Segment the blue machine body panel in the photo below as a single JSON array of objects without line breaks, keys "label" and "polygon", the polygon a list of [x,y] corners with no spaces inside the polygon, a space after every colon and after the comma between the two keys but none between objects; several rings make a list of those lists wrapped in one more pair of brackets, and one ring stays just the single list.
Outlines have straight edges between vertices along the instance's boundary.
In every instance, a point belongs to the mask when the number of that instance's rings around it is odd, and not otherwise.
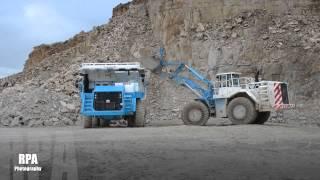
[{"label": "blue machine body panel", "polygon": [[130,62],[128,63],[83,63],[79,73],[83,77],[81,83],[79,83],[81,102],[81,115],[89,117],[95,117],[107,120],[116,120],[135,115],[137,100],[143,100],[145,96],[145,85],[144,83],[145,73],[144,69],[140,65],[140,63]]},{"label": "blue machine body panel", "polygon": [[[136,103],[137,99],[143,99],[145,95],[144,92],[131,92],[129,93],[125,91],[125,87],[123,86],[95,86],[94,90],[90,93],[84,93],[83,90],[80,94],[81,98],[81,114],[85,116],[88,116],[97,117],[110,120],[119,119],[123,118],[125,116],[129,116],[133,115],[136,111]],[[121,93],[122,98],[122,102],[121,103],[122,107],[120,110],[104,111],[98,111],[94,109],[95,94],[101,92],[117,92]]]}]

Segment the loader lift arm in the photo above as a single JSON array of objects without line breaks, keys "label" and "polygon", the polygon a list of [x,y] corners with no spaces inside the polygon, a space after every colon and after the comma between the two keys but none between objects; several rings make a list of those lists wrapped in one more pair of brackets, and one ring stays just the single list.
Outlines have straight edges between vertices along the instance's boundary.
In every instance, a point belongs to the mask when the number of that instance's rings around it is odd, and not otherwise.
[{"label": "loader lift arm", "polygon": [[[210,109],[214,108],[215,104],[213,97],[214,91],[214,87],[210,80],[209,80],[203,76],[197,71],[191,67],[182,62],[176,61],[165,61],[164,58],[164,50],[165,49],[161,48],[160,53],[160,66],[163,67],[174,66],[177,68],[172,72],[168,73],[169,78],[173,80],[179,85],[183,85],[187,87],[198,96],[200,100],[206,104]],[[204,84],[205,88],[195,81],[189,78],[182,75],[180,74],[183,72],[187,72],[193,77],[197,80]]]}]

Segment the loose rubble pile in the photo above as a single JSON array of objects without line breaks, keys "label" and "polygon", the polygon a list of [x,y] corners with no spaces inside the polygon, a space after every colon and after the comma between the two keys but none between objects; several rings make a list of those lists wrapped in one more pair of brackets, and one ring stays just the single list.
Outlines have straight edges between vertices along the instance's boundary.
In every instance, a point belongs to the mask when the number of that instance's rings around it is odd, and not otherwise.
[{"label": "loose rubble pile", "polygon": [[[108,24],[96,27],[91,32],[82,32],[70,40],[52,45],[43,45],[36,47],[33,53],[31,53],[22,73],[0,80],[0,126],[27,126],[31,127],[76,125],[81,123],[79,112],[80,104],[78,90],[75,86],[75,82],[79,79],[78,72],[81,62],[113,62],[136,61],[142,58],[157,55],[160,46],[167,47],[167,58],[175,60],[180,59],[187,61],[213,80],[215,73],[229,71],[238,71],[246,75],[252,76],[258,70],[262,71],[262,78],[270,80],[278,80],[290,82],[290,99],[297,104],[297,110],[283,113],[283,118],[272,118],[274,122],[294,123],[305,125],[320,125],[319,110],[320,68],[319,54],[320,46],[320,21],[319,16],[307,11],[303,13],[287,14],[277,14],[261,9],[244,10],[237,14],[219,21],[204,22],[200,20],[195,20],[191,23],[184,19],[175,22],[175,11],[180,12],[176,4],[165,4],[173,9],[167,16],[167,11],[151,11],[154,3],[166,2],[165,0],[156,2],[140,0],[135,0],[134,3],[125,4],[125,7],[119,6]],[[189,90],[157,75],[150,74],[147,99],[148,113],[147,121],[170,120],[179,118],[181,108],[190,100],[194,98]],[[159,23],[163,24],[159,30]]]}]

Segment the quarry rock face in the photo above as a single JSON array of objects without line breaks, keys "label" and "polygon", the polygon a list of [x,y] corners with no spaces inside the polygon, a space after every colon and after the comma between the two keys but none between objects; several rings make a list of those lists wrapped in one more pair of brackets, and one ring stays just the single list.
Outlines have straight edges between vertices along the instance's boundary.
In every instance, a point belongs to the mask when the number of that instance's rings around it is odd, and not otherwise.
[{"label": "quarry rock face", "polygon": [[[297,105],[296,109],[283,114],[286,123],[295,123],[299,125],[320,125],[318,110],[320,109],[319,83],[320,79],[320,1],[314,0],[223,0],[219,1],[203,0],[135,0],[126,4],[121,4],[114,9],[112,18],[108,24],[95,27],[89,32],[82,32],[67,41],[50,45],[43,45],[36,47],[30,54],[22,73],[0,80],[0,126],[55,126],[74,125],[80,123],[80,117],[79,113],[80,101],[78,90],[74,85],[79,78],[78,71],[81,63],[88,62],[119,62],[134,61],[153,56],[159,56],[158,52],[160,47],[166,48],[166,59],[184,61],[195,67],[213,81],[216,73],[231,71],[241,72],[245,76],[254,76],[257,71],[261,71],[261,78],[267,80],[277,80],[289,82],[289,94],[291,102]],[[188,89],[179,86],[167,79],[150,73],[147,98],[148,110],[148,121],[180,119],[180,111],[184,105],[195,97]]]}]

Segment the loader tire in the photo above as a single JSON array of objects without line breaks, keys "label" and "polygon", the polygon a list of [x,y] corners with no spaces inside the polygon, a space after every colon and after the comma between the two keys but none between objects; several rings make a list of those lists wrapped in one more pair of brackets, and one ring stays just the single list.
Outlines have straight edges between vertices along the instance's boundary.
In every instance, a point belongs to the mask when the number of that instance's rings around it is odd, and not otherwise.
[{"label": "loader tire", "polygon": [[100,124],[100,119],[95,117],[93,118],[92,119],[92,128],[98,128]]},{"label": "loader tire", "polygon": [[228,104],[227,111],[228,118],[230,119],[232,123],[236,125],[247,124],[253,124],[255,121],[257,117],[257,111],[256,111],[254,103],[249,99],[245,97],[238,97],[234,99]]},{"label": "loader tire", "polygon": [[143,127],[145,126],[145,122],[146,110],[144,105],[142,101],[141,100],[137,100],[136,107],[136,111],[134,119],[134,126],[137,127]]},{"label": "loader tire", "polygon": [[268,121],[269,118],[271,114],[271,112],[259,112],[257,116],[256,121],[255,120],[254,124],[263,124],[267,121]]},{"label": "loader tire", "polygon": [[83,127],[86,128],[92,128],[92,118],[90,117],[83,117]]},{"label": "loader tire", "polygon": [[183,108],[181,117],[185,125],[195,125],[202,126],[206,125],[206,124],[209,119],[210,115],[208,107],[203,103],[199,101],[195,101],[188,104]]}]

